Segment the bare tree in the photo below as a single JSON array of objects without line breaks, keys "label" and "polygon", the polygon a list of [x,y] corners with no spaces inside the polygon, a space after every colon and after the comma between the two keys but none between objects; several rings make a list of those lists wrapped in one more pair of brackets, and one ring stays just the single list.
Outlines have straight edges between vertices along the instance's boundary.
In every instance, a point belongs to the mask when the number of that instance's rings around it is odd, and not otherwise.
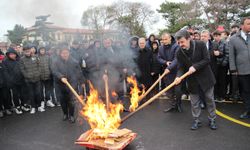
[{"label": "bare tree", "polygon": [[110,25],[112,25],[112,17],[110,12],[110,8],[107,6],[97,6],[95,7],[91,6],[85,11],[84,12],[82,16],[81,23],[83,26],[87,26],[90,28],[88,29],[93,29],[98,31],[109,28]]},{"label": "bare tree", "polygon": [[100,31],[104,29],[117,29],[121,30],[122,29],[132,35],[145,36],[145,27],[146,25],[150,25],[155,22],[154,18],[153,20],[154,12],[150,7],[150,6],[144,3],[134,2],[118,1],[111,4],[113,5],[107,6],[102,6],[90,7],[83,13],[81,22],[83,26],[87,26],[91,29],[95,30]]},{"label": "bare tree", "polygon": [[208,24],[211,29],[215,29],[218,25],[224,25],[227,27],[229,27],[231,23],[238,21],[241,16],[247,14],[249,15],[247,11],[248,10],[250,9],[250,1],[248,0],[215,0],[217,1],[211,0],[191,0],[192,3],[198,3],[201,7],[197,9],[199,9],[204,12]]}]

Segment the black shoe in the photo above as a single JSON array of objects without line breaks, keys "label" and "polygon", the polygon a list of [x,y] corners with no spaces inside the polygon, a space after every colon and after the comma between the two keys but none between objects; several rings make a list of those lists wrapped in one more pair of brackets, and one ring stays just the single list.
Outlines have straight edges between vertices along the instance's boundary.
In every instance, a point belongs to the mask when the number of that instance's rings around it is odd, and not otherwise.
[{"label": "black shoe", "polygon": [[68,117],[67,115],[63,115],[63,121],[65,121],[69,118]]},{"label": "black shoe", "polygon": [[75,118],[72,116],[71,115],[69,119],[70,123],[75,123]]},{"label": "black shoe", "polygon": [[200,121],[194,121],[191,127],[191,130],[196,130],[203,125],[201,123]]},{"label": "black shoe", "polygon": [[246,119],[250,118],[250,112],[249,111],[245,111],[244,113],[240,115],[240,119]]},{"label": "black shoe", "polygon": [[171,107],[164,109],[163,113],[164,112],[165,113],[170,112],[176,109],[172,107]]},{"label": "black shoe", "polygon": [[182,106],[179,104],[177,104],[176,109],[176,111],[181,113],[182,111],[183,113]]},{"label": "black shoe", "polygon": [[209,126],[212,130],[216,130],[217,129],[217,125],[216,125],[215,121],[211,121],[209,122]]}]

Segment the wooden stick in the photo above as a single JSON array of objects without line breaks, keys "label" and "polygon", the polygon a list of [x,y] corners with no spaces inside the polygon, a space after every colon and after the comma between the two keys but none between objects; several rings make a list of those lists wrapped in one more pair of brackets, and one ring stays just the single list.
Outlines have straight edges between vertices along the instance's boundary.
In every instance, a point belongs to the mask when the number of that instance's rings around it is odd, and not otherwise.
[{"label": "wooden stick", "polygon": [[[162,79],[161,81],[160,79],[159,84],[158,90],[160,91],[161,89],[162,83]],[[161,76],[159,73],[159,78]]]},{"label": "wooden stick", "polygon": [[127,94],[127,87],[126,78],[124,78],[123,81],[123,93],[125,97]]},{"label": "wooden stick", "polygon": [[85,103],[84,102],[74,89],[67,80],[64,80],[64,83],[68,86],[71,91],[79,101],[84,107]]},{"label": "wooden stick", "polygon": [[168,74],[165,72],[155,81],[155,82],[144,94],[139,97],[139,102],[146,96],[147,96],[149,92],[153,89],[164,76]]},{"label": "wooden stick", "polygon": [[[157,94],[151,98],[146,102],[144,103],[133,112],[129,113],[128,115],[123,118],[122,118],[121,122],[123,122],[133,115],[134,114],[145,107],[151,103],[164,93],[176,85],[176,81],[173,82]],[[187,72],[179,78],[182,80],[191,74],[188,72]]]},{"label": "wooden stick", "polygon": [[87,95],[86,86],[85,84],[82,84],[82,86],[84,94],[84,99],[86,100],[87,99]]},{"label": "wooden stick", "polygon": [[[103,78],[105,83],[105,87],[106,99],[106,108],[109,112],[109,92],[108,83],[108,79],[107,70],[105,70],[105,74]],[[106,78],[105,76],[106,74]]]}]

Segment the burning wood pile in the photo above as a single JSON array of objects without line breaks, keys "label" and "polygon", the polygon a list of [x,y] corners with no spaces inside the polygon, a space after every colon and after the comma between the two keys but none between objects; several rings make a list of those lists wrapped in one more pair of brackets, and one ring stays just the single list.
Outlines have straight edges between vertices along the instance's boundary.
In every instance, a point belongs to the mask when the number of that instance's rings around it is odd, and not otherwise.
[{"label": "burning wood pile", "polygon": [[[89,148],[98,149],[112,149],[116,150],[118,149],[122,149],[128,145],[131,141],[135,139],[137,133],[133,133],[131,130],[124,128],[126,129],[118,129],[123,121],[124,121],[138,111],[142,109],[159,97],[161,95],[171,88],[176,85],[176,81],[175,81],[157,94],[151,98],[146,102],[139,106],[139,102],[146,96],[166,74],[164,73],[146,92],[139,90],[135,77],[128,77],[127,79],[128,83],[132,84],[130,95],[131,96],[130,100],[131,106],[130,104],[129,110],[132,112],[126,116],[121,120],[120,114],[124,109],[122,104],[118,103],[114,104],[110,102],[109,98],[108,81],[108,76],[105,74],[103,78],[105,83],[106,103],[101,99],[97,91],[89,81],[90,89],[90,94],[87,98],[86,104],[83,100],[76,92],[67,81],[64,82],[70,89],[82,105],[83,107],[81,111],[80,110],[80,115],[87,120],[89,125],[90,125],[91,129],[82,134],[79,138],[75,143]],[[179,78],[182,80],[191,74],[188,72]],[[115,93],[111,95],[116,95]]]},{"label": "burning wood pile", "polygon": [[115,131],[107,135],[101,131],[97,129],[93,129],[89,130],[80,136],[78,140],[74,143],[90,148],[97,149],[108,149],[115,150],[122,149],[127,146],[130,142],[134,140],[137,134],[132,132],[131,130],[125,128],[123,129],[118,129]]},{"label": "burning wood pile", "polygon": [[[84,146],[91,148],[98,149],[122,149],[127,145],[135,138],[137,134],[126,128],[122,129],[118,129],[121,124],[121,120],[120,113],[123,112],[124,107],[120,102],[115,104],[109,101],[108,88],[108,80],[107,75],[104,79],[105,83],[106,97],[106,103],[101,99],[97,90],[93,86],[89,81],[90,89],[90,94],[87,98],[86,104],[82,99],[77,98],[83,106],[82,111],[81,109],[80,114],[86,121],[87,119],[89,126],[90,124],[91,129],[81,135],[75,143]],[[142,92],[138,89],[135,78],[128,78],[129,83],[133,84],[133,87],[131,87],[131,100],[134,100],[131,102],[130,111],[134,110],[138,107],[139,97]],[[111,95],[116,95],[113,91]]]}]

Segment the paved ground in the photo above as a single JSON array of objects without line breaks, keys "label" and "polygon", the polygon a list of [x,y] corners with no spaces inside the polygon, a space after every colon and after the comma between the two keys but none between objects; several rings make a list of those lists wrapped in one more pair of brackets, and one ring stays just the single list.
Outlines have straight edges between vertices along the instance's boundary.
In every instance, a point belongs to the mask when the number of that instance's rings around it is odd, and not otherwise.
[{"label": "paved ground", "polygon": [[[190,131],[191,119],[190,104],[186,101],[184,102],[184,113],[178,113],[174,112],[170,113],[163,113],[162,111],[166,104],[166,100],[159,100],[150,105],[127,120],[122,126],[131,129],[138,134],[137,138],[125,150],[212,150],[250,150],[250,129],[233,123],[218,117],[217,121],[219,129],[217,131],[213,131],[208,128],[208,121],[206,118],[206,111],[203,112],[203,127],[196,131]],[[38,113],[34,115],[24,114],[20,116],[14,115],[0,119],[0,149],[3,150],[81,150],[86,148],[74,145],[74,141],[79,137],[79,135],[88,129],[87,122],[71,124],[68,122],[61,121],[61,112],[60,108],[54,108],[52,109],[47,109],[47,111],[43,113]],[[236,118],[237,118],[243,108],[243,104],[218,104],[217,108],[221,111]],[[250,123],[250,119],[245,121]]]}]

